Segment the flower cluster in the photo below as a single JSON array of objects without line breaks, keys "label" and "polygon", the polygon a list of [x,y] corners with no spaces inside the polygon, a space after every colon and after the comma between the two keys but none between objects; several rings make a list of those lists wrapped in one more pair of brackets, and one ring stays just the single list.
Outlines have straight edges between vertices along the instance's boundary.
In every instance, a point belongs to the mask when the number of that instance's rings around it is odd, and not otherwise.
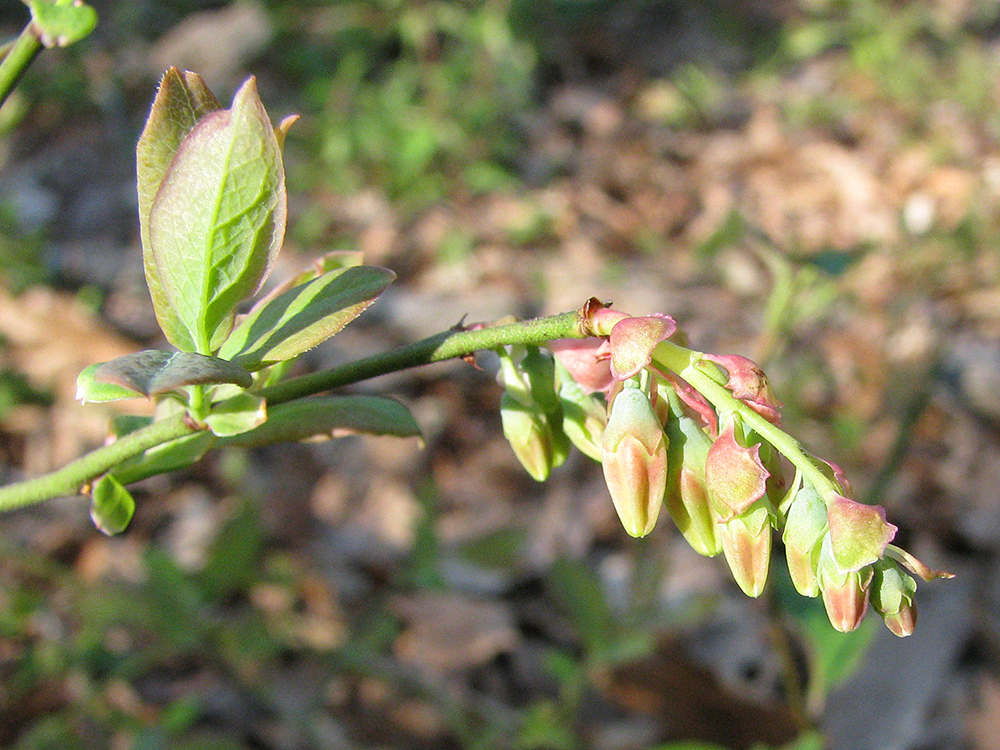
[{"label": "flower cluster", "polygon": [[911,635],[916,623],[914,574],[926,580],[950,575],[932,570],[892,543],[897,528],[886,521],[884,508],[851,500],[851,488],[839,467],[807,454],[780,426],[780,407],[763,372],[745,357],[708,355],[682,346],[675,322],[667,315],[633,317],[591,299],[580,311],[581,330],[591,336],[548,342],[552,357],[536,347],[501,354],[501,378],[505,386],[502,408],[504,430],[520,460],[535,479],[542,480],[565,459],[570,442],[601,463],[612,501],[626,532],[637,538],[651,533],[664,506],[688,542],[703,556],[723,554],[739,587],[750,597],[761,595],[768,576],[774,531],[780,531],[792,581],[799,594],[811,597],[821,596],[833,628],[846,633],[858,627],[870,603],[895,635]]}]

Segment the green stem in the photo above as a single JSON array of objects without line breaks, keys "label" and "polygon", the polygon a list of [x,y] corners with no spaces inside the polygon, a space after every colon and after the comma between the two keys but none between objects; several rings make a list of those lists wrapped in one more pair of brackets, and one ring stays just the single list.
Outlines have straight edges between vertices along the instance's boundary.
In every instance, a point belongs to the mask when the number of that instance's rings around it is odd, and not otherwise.
[{"label": "green stem", "polygon": [[[312,395],[381,375],[471,354],[480,350],[520,344],[541,344],[551,339],[584,337],[585,333],[575,311],[554,316],[475,330],[443,332],[403,348],[352,362],[331,370],[291,379],[265,389],[261,393],[271,405]],[[192,433],[196,430],[179,415],[152,424],[129,434],[111,444],[98,449],[47,475],[0,488],[0,511],[21,507],[56,497],[75,494],[90,481],[146,450]]]},{"label": "green stem", "polygon": [[576,311],[553,316],[467,331],[447,331],[393,351],[358,360],[330,370],[290,379],[265,389],[261,393],[269,404],[277,404],[401,370],[465,356],[478,351],[519,344],[540,344],[556,338],[581,338],[585,336]]},{"label": "green stem", "polygon": [[0,488],[0,512],[32,504],[56,497],[76,494],[88,483],[125,460],[156,446],[184,436],[194,431],[185,422],[182,414],[171,418],[159,421],[125,436],[113,443],[97,449],[86,455],[49,474]]},{"label": "green stem", "polygon": [[832,481],[820,470],[813,459],[803,451],[799,442],[738,399],[726,388],[697,367],[702,354],[668,342],[661,342],[656,349],[656,360],[678,374],[705,397],[721,413],[739,413],[742,420],[788,459],[815,488],[821,497],[827,498],[840,492]]},{"label": "green stem", "polygon": [[34,31],[33,23],[29,22],[19,36],[0,63],[0,107],[4,103],[16,84],[27,68],[43,46]]}]

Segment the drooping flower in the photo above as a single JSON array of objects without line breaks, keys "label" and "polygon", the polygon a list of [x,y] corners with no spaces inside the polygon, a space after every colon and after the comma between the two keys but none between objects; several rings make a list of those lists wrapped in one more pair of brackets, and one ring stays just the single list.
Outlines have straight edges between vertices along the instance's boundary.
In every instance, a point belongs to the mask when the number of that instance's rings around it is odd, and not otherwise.
[{"label": "drooping flower", "polygon": [[663,501],[667,477],[667,438],[644,392],[639,387],[625,387],[614,399],[603,438],[603,469],[606,482],[618,515],[627,533],[634,537],[646,536],[655,526]]}]

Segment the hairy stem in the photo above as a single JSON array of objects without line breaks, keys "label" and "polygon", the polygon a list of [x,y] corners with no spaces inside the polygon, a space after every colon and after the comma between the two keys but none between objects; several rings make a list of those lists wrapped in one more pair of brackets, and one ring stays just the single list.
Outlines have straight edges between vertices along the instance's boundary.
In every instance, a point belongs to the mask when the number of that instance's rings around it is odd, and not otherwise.
[{"label": "hairy stem", "polygon": [[[465,331],[458,330],[444,332],[402,348],[349,363],[331,370],[291,379],[265,389],[261,393],[270,404],[283,403],[393,372],[464,356],[480,350],[520,344],[541,344],[555,338],[582,338],[586,334],[575,311],[554,316]],[[124,461],[152,448],[192,433],[196,430],[180,415],[152,423],[84,456],[49,474],[0,488],[0,511],[33,504],[56,497],[75,494],[92,481]]]}]

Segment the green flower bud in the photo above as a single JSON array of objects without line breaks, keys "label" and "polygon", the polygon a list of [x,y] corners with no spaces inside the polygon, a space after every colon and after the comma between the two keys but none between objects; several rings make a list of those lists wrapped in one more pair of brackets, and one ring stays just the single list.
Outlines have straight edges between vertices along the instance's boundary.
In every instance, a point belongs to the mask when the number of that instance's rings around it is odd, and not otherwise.
[{"label": "green flower bud", "polygon": [[665,427],[669,442],[668,459],[669,473],[665,504],[675,524],[695,551],[706,556],[714,556],[722,552],[721,527],[718,514],[714,512],[708,498],[705,470],[707,455],[712,443],[700,422],[686,413],[676,392],[666,384],[661,384],[658,390],[661,401],[669,402],[670,411]]},{"label": "green flower bud", "polygon": [[552,357],[541,353],[537,346],[526,347],[518,362],[504,350],[500,352],[501,376],[505,389],[501,402],[501,417],[504,433],[519,460],[531,476],[538,481],[545,481],[553,468],[561,464],[568,454],[569,441],[562,429],[562,405],[555,388],[555,366]]},{"label": "green flower bud", "polygon": [[564,432],[572,443],[583,453],[598,462],[603,459],[602,435],[607,423],[607,408],[602,398],[596,395],[586,392],[558,360],[556,366],[563,417],[562,426]]},{"label": "green flower bud", "polygon": [[915,602],[916,582],[912,577],[904,573],[894,561],[884,560],[875,564],[870,597],[873,608],[878,612],[891,632],[900,637],[910,636],[916,627],[917,612]]},{"label": "green flower bud", "polygon": [[787,561],[792,582],[798,592],[804,596],[815,597],[820,593],[819,583],[816,575],[823,538],[828,530],[827,517],[827,508],[822,499],[810,484],[804,484],[796,493],[787,514],[782,538],[785,546]]},{"label": "green flower bud", "polygon": [[615,507],[624,528],[633,538],[647,535],[654,527],[663,501],[667,477],[667,454],[668,440],[644,392],[638,388],[627,385],[613,400],[602,443],[602,460],[605,479]]}]

